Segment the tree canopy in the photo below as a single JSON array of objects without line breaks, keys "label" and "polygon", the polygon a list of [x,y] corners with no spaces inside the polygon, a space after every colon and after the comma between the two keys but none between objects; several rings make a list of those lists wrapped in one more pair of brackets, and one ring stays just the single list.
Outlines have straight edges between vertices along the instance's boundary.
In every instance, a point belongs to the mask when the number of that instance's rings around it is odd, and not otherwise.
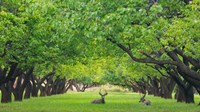
[{"label": "tree canopy", "polygon": [[[61,77],[78,80],[83,83],[105,83],[110,80],[110,83],[123,85],[124,80],[134,79],[134,81],[141,80],[157,79],[162,76],[170,77],[183,87],[185,81],[190,85],[195,87],[200,94],[200,59],[199,61],[200,53],[199,31],[200,27],[200,9],[199,0],[127,0],[123,1],[119,0],[116,1],[110,0],[43,0],[0,0],[0,77],[1,75],[0,84],[5,86],[10,81],[14,84],[15,80],[23,74],[26,79],[34,79],[32,73],[39,77],[44,77],[38,82],[45,84],[45,80],[49,83],[60,80]],[[52,75],[57,77],[55,80],[50,78]]]}]

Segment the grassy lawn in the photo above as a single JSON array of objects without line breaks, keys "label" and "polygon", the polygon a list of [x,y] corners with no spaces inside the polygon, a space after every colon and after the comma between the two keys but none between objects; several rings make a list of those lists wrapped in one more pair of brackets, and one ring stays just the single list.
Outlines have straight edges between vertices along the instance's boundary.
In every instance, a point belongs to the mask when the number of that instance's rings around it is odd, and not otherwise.
[{"label": "grassy lawn", "polygon": [[[106,97],[106,104],[103,105],[93,104],[90,103],[92,100],[100,97],[97,93],[87,92],[83,93],[69,92],[69,93],[62,95],[57,95],[49,97],[44,97],[32,98],[29,100],[25,100],[22,102],[14,102],[6,104],[0,104],[0,112],[200,112],[200,106],[197,106],[197,103],[196,104],[192,104],[178,103],[174,100],[170,100],[162,99],[158,97],[149,96],[145,97],[150,100],[151,100],[152,104],[151,106],[146,106],[138,102],[140,97],[140,95],[139,94],[131,93],[121,93],[123,92],[115,93],[109,93]],[[195,96],[196,102],[200,101],[200,97],[199,96]]]}]

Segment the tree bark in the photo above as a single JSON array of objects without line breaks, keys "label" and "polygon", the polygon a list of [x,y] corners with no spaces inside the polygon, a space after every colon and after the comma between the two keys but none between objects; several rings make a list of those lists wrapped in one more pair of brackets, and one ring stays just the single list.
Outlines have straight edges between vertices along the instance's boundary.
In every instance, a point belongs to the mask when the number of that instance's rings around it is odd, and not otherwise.
[{"label": "tree bark", "polygon": [[49,73],[40,80],[38,84],[38,88],[40,89],[40,96],[46,96],[46,95],[50,96],[51,94],[52,89],[53,77],[55,73],[55,69],[53,66],[52,72]]},{"label": "tree bark", "polygon": [[80,92],[80,88],[79,87],[76,79],[73,79],[73,85],[76,89],[77,92]]},{"label": "tree bark", "polygon": [[168,72],[173,79],[176,83],[178,87],[177,88],[176,94],[175,97],[177,100],[177,102],[183,102],[190,103],[194,103],[194,94],[192,85],[180,77],[179,72],[175,69],[173,67],[173,71],[168,71]]},{"label": "tree bark", "polygon": [[12,83],[14,84],[12,85],[16,84],[16,87],[14,87],[12,86],[13,93],[15,98],[15,101],[22,101],[23,99],[23,94],[25,89],[27,85],[30,80],[30,77],[33,72],[34,67],[33,69],[33,67],[31,68],[25,73],[22,72],[20,76],[19,75],[18,79],[14,80],[16,81]]},{"label": "tree bark", "polygon": [[65,82],[65,86],[63,90],[63,93],[66,93],[71,87],[72,89],[73,82],[72,78],[71,80],[70,78],[69,80]]},{"label": "tree bark", "polygon": [[65,78],[64,78],[60,80],[58,84],[57,90],[57,94],[63,94],[65,89],[65,84],[67,83]]},{"label": "tree bark", "polygon": [[31,79],[33,86],[32,84],[32,89],[31,93],[32,97],[38,97],[39,86],[39,82],[36,77],[32,74]]},{"label": "tree bark", "polygon": [[26,87],[25,92],[24,99],[30,99],[32,88],[32,83],[29,81]]},{"label": "tree bark", "polygon": [[7,84],[2,84],[1,87],[1,103],[7,103],[12,101],[11,92],[9,85],[6,83]]},{"label": "tree bark", "polygon": [[40,89],[40,96],[42,97],[46,96],[46,90],[44,86],[41,86]]},{"label": "tree bark", "polygon": [[168,99],[172,99],[172,93],[174,89],[175,85],[175,82],[171,79],[163,77],[162,76],[160,80],[161,84],[160,82],[161,88],[161,97]]},{"label": "tree bark", "polygon": [[60,84],[61,80],[58,76],[56,79],[52,84],[52,95],[58,94],[59,92],[58,93],[59,90],[59,86],[62,86]]},{"label": "tree bark", "polygon": [[45,90],[46,88],[46,92],[47,96],[51,96],[52,94],[52,88],[54,81],[53,80],[53,76],[49,77],[47,80],[47,84]]},{"label": "tree bark", "polygon": [[15,78],[20,74],[16,74],[19,72],[19,69],[17,69],[18,64],[16,63],[9,63],[10,67],[9,68],[10,68],[8,73],[6,73],[8,70],[8,68],[4,68],[5,69],[0,68],[0,86],[3,84],[7,83],[11,81],[15,80]]},{"label": "tree bark", "polygon": [[43,83],[41,84],[40,89],[40,96],[51,96],[52,94],[52,89],[53,79],[53,75],[49,75],[51,76],[46,77]]},{"label": "tree bark", "polygon": [[159,84],[160,86],[160,82],[156,77],[150,78],[152,77],[149,77],[150,83],[152,87],[151,86],[152,90],[152,94],[155,96],[160,96],[160,88]]},{"label": "tree bark", "polygon": [[180,86],[177,87],[177,89],[175,97],[177,100],[177,102],[183,102],[190,103],[194,103],[194,98],[193,87],[190,85],[189,84],[187,88],[184,88]]}]

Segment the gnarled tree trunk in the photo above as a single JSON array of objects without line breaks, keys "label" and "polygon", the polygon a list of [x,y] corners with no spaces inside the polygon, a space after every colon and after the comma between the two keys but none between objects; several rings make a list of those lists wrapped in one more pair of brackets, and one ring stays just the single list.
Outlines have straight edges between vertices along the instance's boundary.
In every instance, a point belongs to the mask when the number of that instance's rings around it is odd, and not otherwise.
[{"label": "gnarled tree trunk", "polygon": [[29,99],[31,95],[32,87],[32,83],[29,81],[26,87],[25,92],[24,99]]},{"label": "gnarled tree trunk", "polygon": [[190,84],[187,84],[187,87],[179,86],[178,85],[175,97],[177,100],[177,102],[183,102],[190,103],[194,103],[194,95],[193,91],[194,93],[193,88]]},{"label": "gnarled tree trunk", "polygon": [[150,83],[150,87],[151,93],[152,94],[155,96],[160,96],[160,83],[159,79],[155,78],[157,77],[150,78],[152,77],[148,77]]},{"label": "gnarled tree trunk", "polygon": [[7,82],[6,84],[2,84],[1,87],[1,103],[7,103],[12,101],[11,95],[11,91],[9,86]]},{"label": "gnarled tree trunk", "polygon": [[30,77],[33,72],[34,67],[33,69],[33,67],[31,68],[25,73],[22,72],[20,76],[14,81],[16,82],[13,82],[13,86],[12,87],[14,88],[12,88],[14,96],[15,101],[22,101],[23,99],[23,94],[26,87],[30,79]]},{"label": "gnarled tree trunk", "polygon": [[32,84],[32,89],[31,93],[32,97],[38,97],[39,86],[39,82],[36,77],[32,74],[31,78]]},{"label": "gnarled tree trunk", "polygon": [[172,93],[174,89],[175,85],[175,81],[174,83],[173,79],[163,77],[162,76],[160,80],[161,90],[161,97],[165,98],[169,99],[167,98],[171,99],[172,97]]}]

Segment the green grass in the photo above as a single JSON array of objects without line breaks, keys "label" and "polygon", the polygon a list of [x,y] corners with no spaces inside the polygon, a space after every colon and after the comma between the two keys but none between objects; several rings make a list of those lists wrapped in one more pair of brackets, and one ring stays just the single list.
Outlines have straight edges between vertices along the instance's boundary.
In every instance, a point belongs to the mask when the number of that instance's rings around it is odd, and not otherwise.
[{"label": "green grass", "polygon": [[[158,97],[149,96],[145,97],[153,102],[151,106],[146,106],[138,102],[140,97],[140,95],[139,94],[131,93],[125,93],[121,92],[117,93],[109,93],[106,97],[106,104],[103,105],[93,104],[90,103],[92,100],[101,97],[95,92],[87,92],[83,93],[69,92],[69,93],[62,95],[57,95],[49,97],[44,97],[32,98],[28,100],[24,100],[23,102],[14,102],[6,104],[0,104],[0,112],[200,112],[200,106],[197,106],[197,102],[196,104],[192,104],[178,103],[174,100],[170,100],[162,99]],[[195,96],[196,101],[200,101],[200,97],[199,96]]]}]

